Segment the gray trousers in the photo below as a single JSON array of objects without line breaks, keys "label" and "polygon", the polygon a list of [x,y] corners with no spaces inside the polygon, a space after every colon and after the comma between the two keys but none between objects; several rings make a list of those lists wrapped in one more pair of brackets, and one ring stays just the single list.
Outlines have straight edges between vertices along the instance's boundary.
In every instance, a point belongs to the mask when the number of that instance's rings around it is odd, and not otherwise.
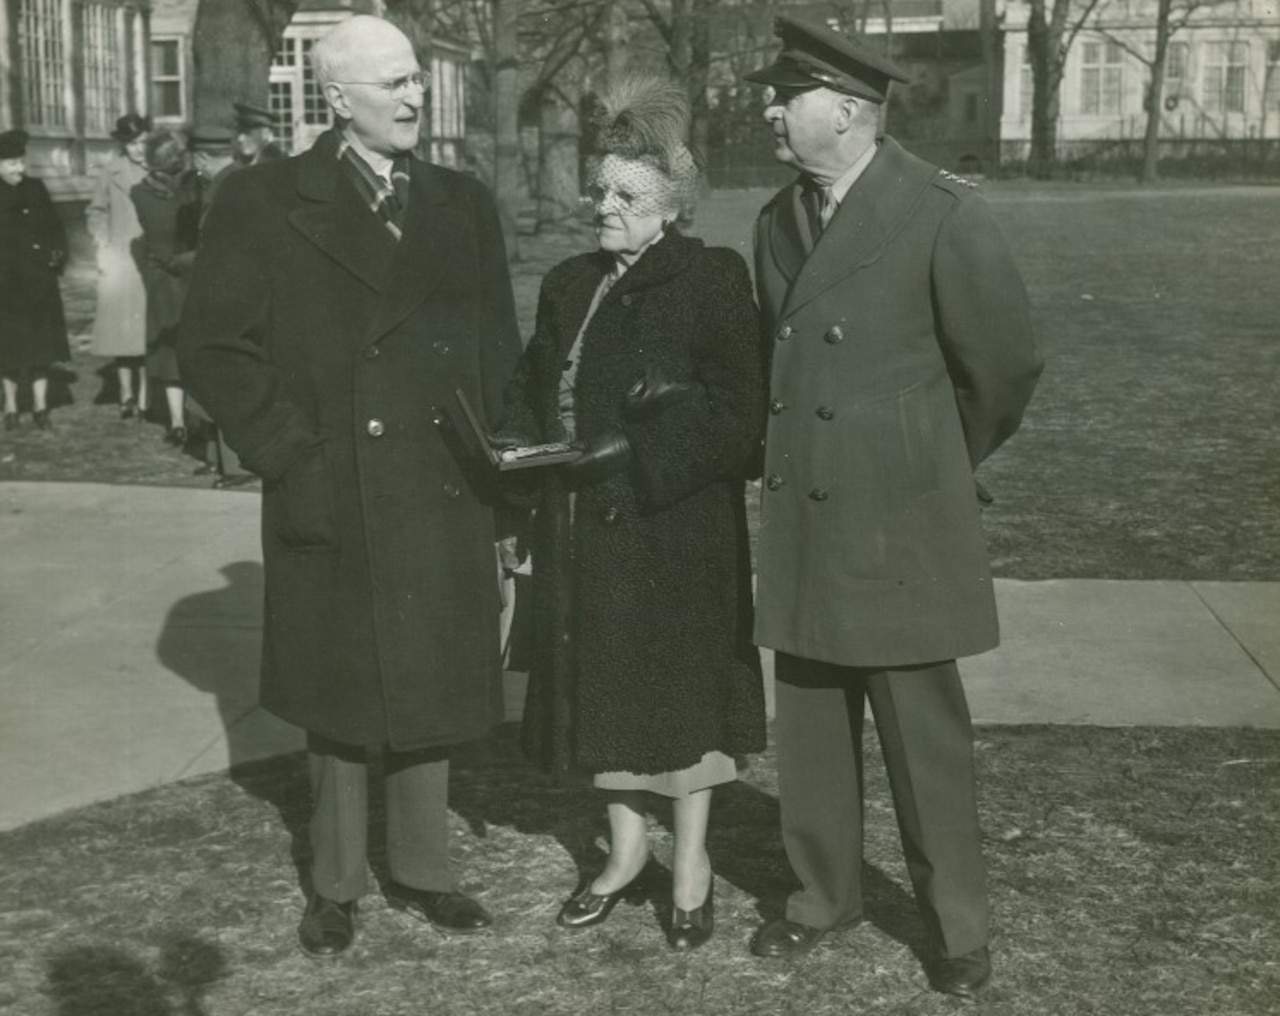
[{"label": "gray trousers", "polygon": [[[341,903],[355,900],[367,891],[368,791],[368,748],[341,745],[309,734],[308,746],[313,805],[309,828],[314,892]],[[448,759],[444,751],[402,752],[384,750],[387,861],[392,880],[413,888],[446,892],[455,887],[450,864],[447,809]]]},{"label": "gray trousers", "polygon": [[976,804],[972,725],[955,661],[897,670],[851,668],[805,660],[779,653],[776,662],[776,737],[782,831],[788,859],[803,887],[788,899],[786,918],[812,927],[830,928],[862,918],[863,804],[862,734],[865,704],[869,699],[880,740],[910,880],[931,941],[948,957],[960,956],[987,944],[989,912]]}]

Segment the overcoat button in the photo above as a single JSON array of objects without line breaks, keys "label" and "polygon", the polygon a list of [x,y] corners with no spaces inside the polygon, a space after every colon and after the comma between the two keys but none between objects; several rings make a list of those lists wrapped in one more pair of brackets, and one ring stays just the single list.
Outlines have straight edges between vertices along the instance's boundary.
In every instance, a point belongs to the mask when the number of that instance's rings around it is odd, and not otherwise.
[{"label": "overcoat button", "polygon": [[443,340],[435,340],[432,344],[432,349],[437,355],[446,356],[450,353],[450,347],[449,343]]},{"label": "overcoat button", "polygon": [[612,525],[617,522],[620,514],[616,507],[611,506],[604,509],[601,513],[601,519],[605,524]]},{"label": "overcoat button", "polygon": [[785,403],[778,399],[773,399],[769,405],[770,414],[777,415],[781,414],[786,407]]},{"label": "overcoat button", "polygon": [[374,418],[367,421],[366,430],[369,436],[374,437],[379,437],[383,435],[385,431],[384,423],[380,419]]},{"label": "overcoat button", "polygon": [[821,419],[825,421],[831,421],[835,416],[835,410],[828,406],[819,406],[816,411],[816,415]]},{"label": "overcoat button", "polygon": [[793,328],[789,325],[785,325],[777,332],[777,341],[786,341],[793,335]]},{"label": "overcoat button", "polygon": [[430,411],[430,418],[433,424],[437,426],[443,425],[445,421],[445,415],[439,407],[433,406]]},{"label": "overcoat button", "polygon": [[816,502],[821,502],[827,500],[830,494],[825,490],[820,488],[815,488],[810,491],[809,495],[810,499]]},{"label": "overcoat button", "polygon": [[443,486],[443,490],[447,497],[454,499],[458,498],[461,493],[460,489],[455,485],[451,483],[445,483]]},{"label": "overcoat button", "polygon": [[371,360],[376,359],[380,354],[380,347],[376,345],[372,345],[365,348],[363,352],[364,359]]},{"label": "overcoat button", "polygon": [[633,302],[633,296],[630,294],[626,294],[621,297],[621,302],[624,307],[630,307]]},{"label": "overcoat button", "polygon": [[766,480],[766,487],[771,491],[777,491],[783,486],[785,482],[783,478],[776,474],[771,474]]},{"label": "overcoat button", "polygon": [[824,337],[826,342],[830,344],[837,344],[843,341],[845,336],[841,327],[837,325],[832,327],[826,332]]}]

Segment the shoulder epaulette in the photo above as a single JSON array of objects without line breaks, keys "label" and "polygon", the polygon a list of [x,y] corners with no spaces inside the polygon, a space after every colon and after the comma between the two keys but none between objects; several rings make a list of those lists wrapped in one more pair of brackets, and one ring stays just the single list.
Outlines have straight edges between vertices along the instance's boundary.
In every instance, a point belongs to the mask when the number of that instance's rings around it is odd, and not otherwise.
[{"label": "shoulder epaulette", "polygon": [[960,176],[949,171],[940,169],[938,172],[940,177],[949,182],[975,190],[978,186],[976,182]]}]

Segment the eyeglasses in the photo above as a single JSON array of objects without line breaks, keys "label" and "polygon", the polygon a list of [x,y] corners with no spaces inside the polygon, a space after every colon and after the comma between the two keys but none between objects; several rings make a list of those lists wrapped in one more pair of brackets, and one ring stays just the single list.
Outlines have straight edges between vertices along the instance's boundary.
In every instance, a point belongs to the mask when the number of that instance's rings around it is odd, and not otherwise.
[{"label": "eyeglasses", "polygon": [[337,81],[331,83],[341,85],[362,85],[376,87],[388,93],[390,98],[397,100],[407,97],[411,91],[426,91],[430,83],[430,74],[425,71],[418,71],[414,73],[390,80],[374,81]]}]

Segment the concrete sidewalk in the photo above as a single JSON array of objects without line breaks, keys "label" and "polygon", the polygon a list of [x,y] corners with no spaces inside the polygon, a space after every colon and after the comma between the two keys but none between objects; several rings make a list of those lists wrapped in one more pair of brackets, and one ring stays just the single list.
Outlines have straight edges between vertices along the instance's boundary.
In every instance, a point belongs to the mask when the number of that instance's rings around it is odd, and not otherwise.
[{"label": "concrete sidewalk", "polygon": [[[77,484],[0,484],[0,802],[0,829],[8,829],[66,809],[302,747],[301,734],[256,707],[262,573],[258,537],[258,497],[252,493]],[[974,717],[978,723],[1079,723],[1280,727],[1280,583],[1060,581],[997,583],[1005,638],[1000,650],[962,664]],[[512,712],[522,695],[519,676],[508,677]]]}]

